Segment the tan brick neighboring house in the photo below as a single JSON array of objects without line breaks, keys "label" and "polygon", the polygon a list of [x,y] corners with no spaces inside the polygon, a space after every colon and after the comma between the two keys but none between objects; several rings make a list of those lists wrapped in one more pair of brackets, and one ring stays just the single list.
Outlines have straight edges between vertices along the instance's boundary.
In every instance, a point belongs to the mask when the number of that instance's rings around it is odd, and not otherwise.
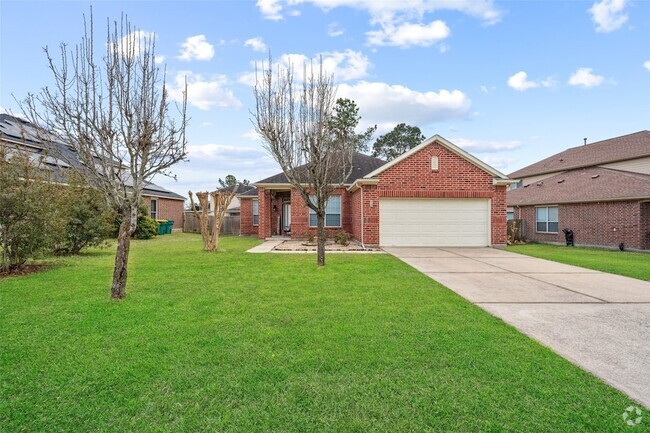
[{"label": "tan brick neighboring house", "polygon": [[[29,151],[36,158],[43,156],[43,161],[48,170],[52,170],[54,177],[64,182],[66,177],[65,173],[76,160],[73,152],[65,144],[54,142],[47,142],[40,139],[32,124],[22,119],[6,114],[0,114],[0,142],[7,147]],[[152,183],[147,183],[143,191],[143,199],[149,210],[150,216],[159,219],[167,219],[174,220],[174,229],[181,229],[183,225],[183,212],[185,197]]]},{"label": "tan brick neighboring house", "polygon": [[623,136],[571,148],[510,174],[511,179],[520,180],[516,188],[507,192],[508,210],[514,218],[523,220],[524,237],[533,241],[551,243],[565,243],[563,229],[573,229],[575,245],[617,247],[622,243],[625,248],[650,250],[650,131],[646,130]]},{"label": "tan brick neighboring house", "polygon": [[[397,246],[502,246],[506,240],[506,217],[505,190],[510,181],[507,177],[440,136],[436,135],[392,161],[388,162],[358,153],[354,154],[352,173],[343,186],[333,192],[326,210],[326,229],[331,234],[343,229],[364,245]],[[316,232],[315,214],[311,212],[296,189],[291,187],[283,173],[254,183],[258,190],[239,195],[241,206],[241,234],[257,235],[261,240],[274,236],[287,236],[293,238],[304,238]]]}]

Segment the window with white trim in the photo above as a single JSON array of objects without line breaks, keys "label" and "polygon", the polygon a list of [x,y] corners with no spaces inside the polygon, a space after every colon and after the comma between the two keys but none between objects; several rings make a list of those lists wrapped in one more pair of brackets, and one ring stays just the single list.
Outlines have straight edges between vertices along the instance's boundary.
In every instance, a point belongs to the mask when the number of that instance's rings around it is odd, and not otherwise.
[{"label": "window with white trim", "polygon": [[150,202],[150,218],[155,219],[157,218],[157,207],[158,209],[157,203],[157,199],[151,199]]},{"label": "window with white trim", "polygon": [[558,233],[558,206],[553,206],[551,207],[536,207],[536,231],[543,233]]},{"label": "window with white trim", "polygon": [[[341,195],[333,195],[328,198],[325,210],[325,227],[341,227]],[[317,227],[317,214],[309,207],[309,223],[310,227]],[[310,195],[310,200],[315,204],[315,197]]]},{"label": "window with white trim", "polygon": [[253,225],[255,226],[259,224],[259,203],[258,199],[252,199],[252,207],[253,221]]}]

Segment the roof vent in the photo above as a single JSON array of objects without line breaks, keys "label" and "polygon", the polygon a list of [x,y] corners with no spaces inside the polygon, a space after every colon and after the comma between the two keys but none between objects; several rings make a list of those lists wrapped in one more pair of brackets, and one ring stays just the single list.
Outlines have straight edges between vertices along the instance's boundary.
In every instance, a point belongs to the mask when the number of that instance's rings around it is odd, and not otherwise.
[{"label": "roof vent", "polygon": [[586,147],[587,143],[587,138],[586,137],[582,139],[584,140],[584,144]]},{"label": "roof vent", "polygon": [[598,174],[596,174],[591,176],[592,179],[595,179],[601,176]]},{"label": "roof vent", "polygon": [[540,186],[544,185],[543,184],[543,182],[539,182],[535,185]]},{"label": "roof vent", "polygon": [[560,181],[559,179],[557,183],[559,184],[565,182],[565,179],[561,179]]}]

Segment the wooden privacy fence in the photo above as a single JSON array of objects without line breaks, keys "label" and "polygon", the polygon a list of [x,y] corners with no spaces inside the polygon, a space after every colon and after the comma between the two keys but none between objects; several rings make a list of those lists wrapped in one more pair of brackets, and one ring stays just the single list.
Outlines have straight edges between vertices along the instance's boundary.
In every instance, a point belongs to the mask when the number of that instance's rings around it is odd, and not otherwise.
[{"label": "wooden privacy fence", "polygon": [[[220,234],[227,235],[240,235],[240,216],[226,216],[221,227]],[[198,220],[192,211],[184,213],[184,219],[183,232],[190,232],[199,233],[200,229]],[[210,226],[212,226],[214,216],[210,215]]]}]

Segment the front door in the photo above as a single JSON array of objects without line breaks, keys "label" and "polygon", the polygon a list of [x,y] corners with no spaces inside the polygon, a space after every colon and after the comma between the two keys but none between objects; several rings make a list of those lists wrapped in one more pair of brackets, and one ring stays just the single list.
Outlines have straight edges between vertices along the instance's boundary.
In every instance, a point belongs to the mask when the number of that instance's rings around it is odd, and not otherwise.
[{"label": "front door", "polygon": [[290,225],[291,227],[291,206],[290,202],[286,202],[288,203],[283,203],[282,208],[282,230],[285,235],[289,233],[291,230]]}]

